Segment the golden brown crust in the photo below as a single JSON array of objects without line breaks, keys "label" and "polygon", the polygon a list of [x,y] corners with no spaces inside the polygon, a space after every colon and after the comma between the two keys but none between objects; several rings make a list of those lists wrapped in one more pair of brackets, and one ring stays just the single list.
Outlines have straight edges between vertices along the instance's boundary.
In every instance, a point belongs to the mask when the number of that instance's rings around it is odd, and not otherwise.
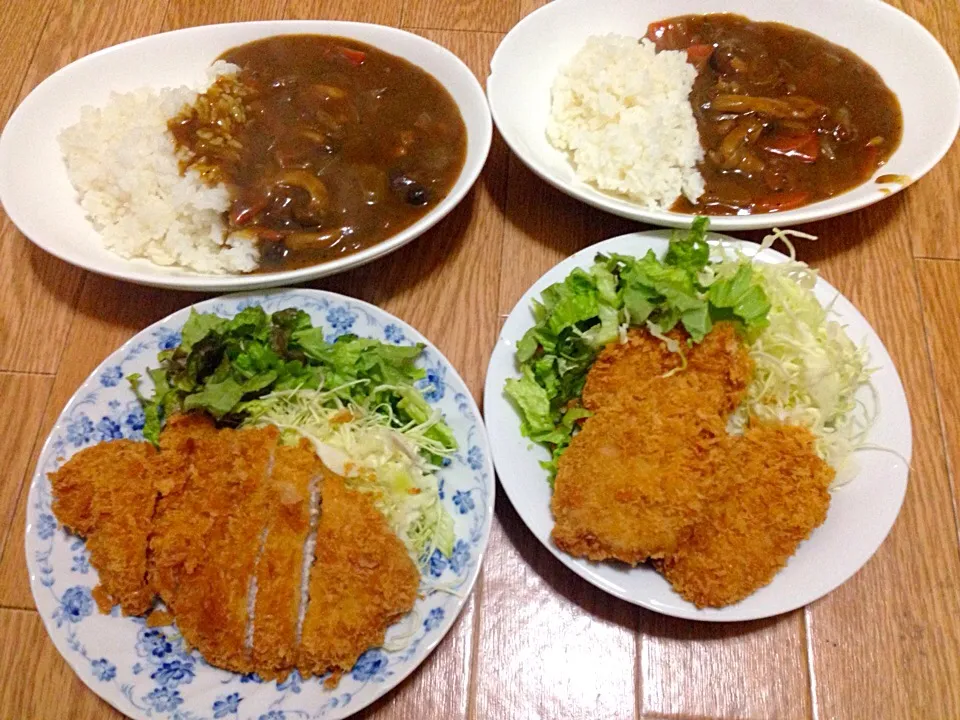
[{"label": "golden brown crust", "polygon": [[[753,365],[730,324],[719,324],[701,343],[684,349],[687,366],[681,370],[681,357],[666,350],[663,342],[643,330],[632,331],[626,344],[608,345],[591,369],[583,395],[584,404],[594,411],[560,459],[551,503],[556,523],[552,535],[557,546],[568,553],[593,560],[616,559],[632,565],[677,551],[714,488],[716,464],[712,449],[725,437],[726,416],[741,399]],[[684,335],[675,330],[673,337],[682,342]]]},{"label": "golden brown crust", "polygon": [[322,481],[321,508],[313,566],[309,583],[309,603],[304,620],[298,664],[302,674],[321,675],[328,671],[349,671],[362,653],[369,648],[383,644],[386,628],[413,608],[419,582],[419,572],[400,541],[367,495],[346,487],[343,478],[327,470]]},{"label": "golden brown crust", "polygon": [[[92,593],[105,614],[118,602],[128,614],[146,614],[159,594],[168,610],[155,610],[147,620],[150,627],[175,621],[188,647],[198,649],[210,664],[238,672],[258,672],[263,679],[283,678],[299,663],[303,675],[348,671],[362,652],[382,642],[387,626],[414,606],[420,573],[368,495],[347,488],[344,479],[326,469],[309,443],[278,447],[279,431],[273,427],[249,430],[218,430],[210,419],[200,414],[172,417],[160,437],[160,453],[148,444],[122,441],[101,444],[80,452],[51,477],[55,510],[61,522],[84,534],[102,583]],[[310,493],[312,482],[323,497],[316,554],[309,559],[311,603],[304,622],[303,647],[297,648],[304,543],[311,528]],[[249,592],[256,578],[252,635]]]},{"label": "golden brown crust", "polygon": [[719,449],[720,460],[717,474],[722,493],[707,505],[688,538],[674,555],[664,559],[658,568],[683,597],[699,606],[721,607],[739,601],[770,582],[803,540],[825,520],[830,500],[828,489],[835,472],[814,453],[814,437],[807,429],[787,426],[754,426],[742,437],[730,437]]},{"label": "golden brown crust", "polygon": [[147,584],[147,566],[146,551],[156,496],[150,468],[156,454],[152,445],[126,440],[119,440],[97,444],[78,452],[56,472],[49,475],[53,491],[53,511],[63,524],[86,538],[91,564],[98,571],[100,584],[93,590],[93,596],[101,610],[107,612],[117,603],[127,615],[142,615],[152,604],[153,595]]}]

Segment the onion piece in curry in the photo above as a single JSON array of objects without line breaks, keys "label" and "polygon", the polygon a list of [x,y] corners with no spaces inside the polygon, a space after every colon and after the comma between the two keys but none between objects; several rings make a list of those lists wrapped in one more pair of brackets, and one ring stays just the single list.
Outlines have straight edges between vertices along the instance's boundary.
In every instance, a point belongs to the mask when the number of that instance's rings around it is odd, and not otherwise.
[{"label": "onion piece in curry", "polygon": [[869,180],[879,167],[883,166],[901,142],[903,120],[899,102],[874,68],[850,51],[813,34],[780,23],[754,22],[733,13],[679,16],[651,24],[646,35],[661,50],[687,50],[689,61],[700,69],[690,97],[706,157],[698,166],[707,188],[696,204],[681,197],[671,209],[677,212],[718,215],[739,215],[785,211],[838,195]]},{"label": "onion piece in curry", "polygon": [[227,232],[248,232],[259,240],[262,272],[308,266],[344,256],[382,242],[420,219],[449,193],[463,168],[466,152],[466,128],[455,101],[434,77],[408,61],[349,38],[315,35],[284,35],[259,40],[228,50],[219,58],[241,67],[237,75],[224,75],[169,123],[183,170],[195,168],[209,184],[226,184],[233,204],[227,215]]}]

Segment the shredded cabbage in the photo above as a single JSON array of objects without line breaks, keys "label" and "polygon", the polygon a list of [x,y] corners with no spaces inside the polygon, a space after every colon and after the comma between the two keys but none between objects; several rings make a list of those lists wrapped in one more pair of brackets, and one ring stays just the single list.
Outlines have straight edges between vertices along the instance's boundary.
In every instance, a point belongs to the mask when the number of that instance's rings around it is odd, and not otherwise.
[{"label": "shredded cabbage", "polygon": [[[778,231],[764,240],[762,248],[768,247],[776,240],[784,241],[789,251],[790,260],[783,263],[753,263],[753,268],[771,304],[767,327],[748,338],[750,354],[755,364],[755,373],[742,403],[730,420],[731,432],[742,432],[753,416],[761,421],[793,424],[808,428],[815,437],[817,453],[836,470],[838,479],[851,474],[841,472],[855,450],[863,446],[872,421],[870,410],[856,399],[857,391],[871,380],[867,348],[853,343],[839,322],[830,318],[831,309],[823,307],[812,292],[818,273],[797,258],[786,233],[809,239],[816,239],[797,231]],[[725,249],[716,263],[708,266],[705,284],[734,275],[742,263],[752,263],[752,259]]]},{"label": "shredded cabbage", "polygon": [[245,426],[277,425],[289,441],[303,436],[313,443],[320,458],[333,470],[346,478],[348,486],[370,494],[394,531],[404,543],[412,558],[423,568],[436,548],[447,557],[452,553],[454,538],[453,520],[440,502],[436,460],[441,460],[453,451],[428,435],[428,431],[440,420],[439,412],[420,424],[412,422],[399,426],[391,407],[386,404],[370,409],[342,401],[342,387],[327,391],[300,389],[274,392],[250,404]]}]

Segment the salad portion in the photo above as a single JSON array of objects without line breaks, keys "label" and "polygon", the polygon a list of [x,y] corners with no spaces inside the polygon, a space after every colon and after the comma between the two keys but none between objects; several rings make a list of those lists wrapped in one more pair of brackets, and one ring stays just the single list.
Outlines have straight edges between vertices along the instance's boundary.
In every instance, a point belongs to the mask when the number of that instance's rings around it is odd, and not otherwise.
[{"label": "salad portion", "polygon": [[[517,346],[516,358],[521,377],[507,380],[505,391],[521,415],[521,433],[550,449],[554,457],[546,464],[552,483],[558,459],[589,412],[579,401],[589,371],[601,350],[615,341],[624,342],[630,328],[642,328],[684,362],[688,349],[701,342],[717,323],[732,322],[746,345],[755,369],[745,396],[729,420],[732,431],[742,433],[752,418],[804,426],[815,435],[818,455],[839,471],[868,432],[870,421],[854,398],[859,388],[869,382],[870,370],[866,349],[854,344],[813,294],[818,272],[797,259],[788,235],[813,239],[800,233],[779,231],[763,240],[761,251],[780,239],[787,246],[790,260],[782,263],[759,263],[739,251],[707,243],[708,219],[700,216],[686,233],[675,231],[666,254],[661,259],[651,250],[642,257],[598,255],[590,269],[575,269],[564,281],[548,287],[532,308],[535,322]],[[682,341],[667,335],[676,328],[682,330]]]}]

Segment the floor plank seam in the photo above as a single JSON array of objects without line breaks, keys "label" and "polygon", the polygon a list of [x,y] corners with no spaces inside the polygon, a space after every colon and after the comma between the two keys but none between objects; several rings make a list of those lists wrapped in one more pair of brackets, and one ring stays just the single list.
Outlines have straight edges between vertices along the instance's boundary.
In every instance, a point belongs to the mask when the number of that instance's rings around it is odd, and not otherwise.
[{"label": "floor plank seam", "polygon": [[38,612],[35,608],[0,604],[0,611],[14,611],[37,614],[39,616]]},{"label": "floor plank seam", "polygon": [[477,33],[501,36],[506,34],[509,31],[493,29],[471,29],[461,28],[439,27],[412,25],[404,25],[401,20],[400,29],[411,31],[422,31],[449,32],[473,34]]},{"label": "floor plank seam", "polygon": [[[46,439],[45,429],[43,422],[52,393],[53,383],[50,383],[42,403],[44,410],[38,430],[31,447],[31,453],[23,473],[20,478],[19,489],[16,495],[13,506],[16,512],[25,493],[29,492],[30,481],[35,471],[35,461],[39,459],[40,450]],[[14,514],[7,529],[6,533],[0,536],[0,562],[4,557],[10,543],[16,541],[13,534],[17,526]]]},{"label": "floor plank seam", "polygon": [[41,377],[54,378],[57,374],[54,372],[36,371],[32,371],[4,368],[0,368],[0,376],[7,375],[5,376],[36,377]]},{"label": "floor plank seam", "polygon": [[[948,483],[948,489],[952,498],[957,498],[957,489],[950,461],[950,456],[940,389],[938,384],[930,337],[928,332],[927,313],[919,277],[919,267],[916,259],[913,264],[913,271],[915,290],[919,302],[923,332],[924,346],[928,371],[932,380],[937,418],[940,432],[941,450]],[[957,502],[950,502],[953,515],[955,536],[958,540],[955,551],[960,558],[960,519],[957,515]]]},{"label": "floor plank seam", "polygon": [[814,720],[819,720],[819,713],[815,664],[811,625],[810,609],[807,607],[802,610],[804,634],[804,641],[807,659],[808,683],[810,698],[810,717]]}]

